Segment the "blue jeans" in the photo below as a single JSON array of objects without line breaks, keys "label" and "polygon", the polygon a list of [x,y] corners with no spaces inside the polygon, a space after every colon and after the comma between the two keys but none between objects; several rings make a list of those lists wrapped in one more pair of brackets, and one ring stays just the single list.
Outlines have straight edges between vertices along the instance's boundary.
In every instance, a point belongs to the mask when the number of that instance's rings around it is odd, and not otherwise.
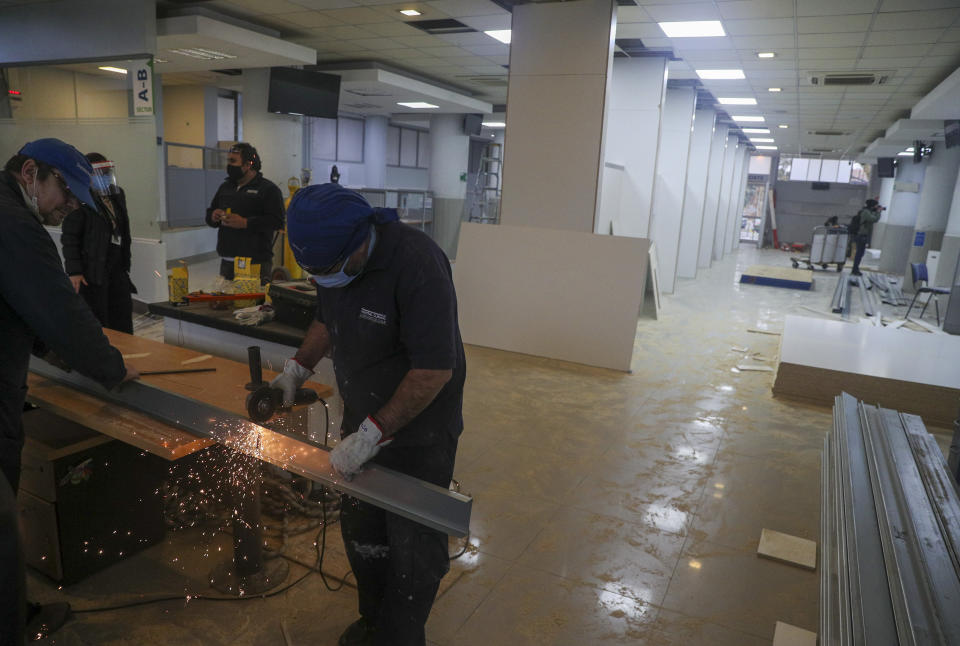
[{"label": "blue jeans", "polygon": [[865,252],[865,250],[869,240],[869,236],[860,234],[855,237],[855,240],[857,247],[854,259],[853,270],[854,272],[859,271],[859,266]]}]

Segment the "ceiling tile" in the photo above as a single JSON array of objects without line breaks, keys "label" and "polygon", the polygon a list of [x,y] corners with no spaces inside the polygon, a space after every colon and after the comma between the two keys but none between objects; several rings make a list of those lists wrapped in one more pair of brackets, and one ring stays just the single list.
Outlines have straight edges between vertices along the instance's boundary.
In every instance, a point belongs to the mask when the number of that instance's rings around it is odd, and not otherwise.
[{"label": "ceiling tile", "polygon": [[751,36],[732,36],[731,39],[736,49],[745,50],[772,50],[776,51],[776,48],[786,45],[792,48],[794,43],[794,36],[776,35],[753,35]]},{"label": "ceiling tile", "polygon": [[[295,4],[299,5],[304,8],[315,10],[322,10],[340,8],[355,7],[359,4],[351,0],[295,0]],[[262,4],[257,0],[246,0],[251,4]]]},{"label": "ceiling tile", "polygon": [[946,30],[940,39],[940,42],[960,42],[960,28],[953,28]]},{"label": "ceiling tile", "polygon": [[883,12],[922,10],[947,9],[956,8],[956,0],[883,0],[879,10]]},{"label": "ceiling tile", "polygon": [[865,31],[869,28],[873,14],[853,14],[851,15],[821,16],[815,17],[801,17],[797,19],[798,33],[803,34],[810,34]]},{"label": "ceiling tile", "polygon": [[766,19],[724,20],[723,25],[727,33],[732,36],[765,36],[773,34],[794,34],[794,20],[791,18],[768,18]]},{"label": "ceiling tile", "polygon": [[872,45],[923,44],[935,43],[943,33],[944,29],[923,29],[921,30],[909,30],[889,31],[871,32],[868,36],[867,44]]},{"label": "ceiling tile", "polygon": [[364,24],[363,28],[375,34],[390,37],[399,37],[403,36],[414,37],[423,33],[419,30],[406,24],[402,21],[396,20],[396,21],[372,24]]},{"label": "ceiling tile", "polygon": [[450,16],[457,18],[467,16],[477,16],[497,14],[505,14],[510,15],[506,11],[489,0],[435,0],[427,3],[428,5],[445,13]]},{"label": "ceiling tile", "polygon": [[713,2],[690,2],[692,3],[652,5],[646,8],[647,14],[655,21],[687,21],[720,20],[720,15]]},{"label": "ceiling tile", "polygon": [[866,33],[864,32],[853,32],[851,33],[804,34],[798,35],[798,43],[801,48],[840,47],[844,47],[857,46],[863,43]]},{"label": "ceiling tile", "polygon": [[497,45],[464,46],[463,48],[473,54],[483,56],[498,56],[509,57],[509,46],[504,44],[495,44]]},{"label": "ceiling tile", "polygon": [[878,4],[878,0],[799,0],[797,10],[797,16],[822,16],[867,13],[873,13]]},{"label": "ceiling tile", "polygon": [[960,43],[948,42],[933,45],[928,52],[928,55],[946,56],[957,56],[960,52]]},{"label": "ceiling tile", "polygon": [[806,48],[798,50],[797,55],[800,60],[810,60],[829,59],[846,60],[844,59],[854,60],[859,54],[859,47],[824,47],[822,48]]},{"label": "ceiling tile", "polygon": [[401,46],[401,44],[393,40],[386,38],[373,38],[371,39],[367,39],[349,40],[348,42],[357,46],[376,51],[395,49]]},{"label": "ceiling tile", "polygon": [[332,16],[328,16],[316,11],[301,11],[293,13],[277,15],[277,18],[296,26],[307,28],[311,28],[324,27],[344,24],[343,21],[337,19]]},{"label": "ceiling tile", "polygon": [[271,14],[292,13],[304,10],[304,6],[285,0],[230,0],[231,4],[254,12],[258,14]]},{"label": "ceiling tile", "polygon": [[369,8],[363,7],[334,9],[318,12],[322,15],[326,15],[347,24],[354,25],[361,25],[367,23],[380,23],[384,22],[384,16],[380,13]]},{"label": "ceiling tile", "polygon": [[349,25],[344,26],[332,27],[323,30],[325,34],[332,38],[345,40],[349,39],[372,38],[378,36],[374,33],[361,28]]},{"label": "ceiling tile", "polygon": [[423,53],[413,48],[397,48],[395,49],[384,50],[377,52],[382,56],[394,60],[419,59],[424,57]]},{"label": "ceiling tile", "polygon": [[722,1],[717,3],[722,17],[727,20],[742,19],[775,18],[792,18],[794,14],[794,0],[736,0],[734,1]]},{"label": "ceiling tile", "polygon": [[643,7],[635,6],[619,6],[617,9],[617,23],[651,22],[652,19]]},{"label": "ceiling tile", "polygon": [[438,37],[430,35],[421,35],[423,36],[399,37],[394,39],[406,46],[415,48],[430,47],[439,47],[446,46],[446,43]]},{"label": "ceiling tile", "polygon": [[701,51],[707,50],[718,51],[722,51],[726,53],[734,47],[730,37],[709,37],[707,38],[675,38],[670,40],[673,42],[674,49],[678,52]]},{"label": "ceiling tile", "polygon": [[642,39],[651,38],[662,38],[666,36],[656,23],[629,23],[625,24],[618,24],[616,28],[616,38],[638,38]]},{"label": "ceiling tile", "polygon": [[471,57],[472,53],[457,47],[449,46],[445,47],[417,48],[424,53],[438,58],[467,57]]},{"label": "ceiling tile", "polygon": [[511,29],[512,23],[512,18],[510,14],[495,14],[491,15],[464,17],[458,17],[459,21],[479,31]]},{"label": "ceiling tile", "polygon": [[960,14],[960,9],[944,9],[931,11],[914,11],[879,13],[874,20],[873,30],[893,30],[910,29],[941,28],[954,22]]},{"label": "ceiling tile", "polygon": [[924,56],[931,47],[928,45],[925,44],[921,45],[900,45],[878,46],[868,46],[863,48],[863,58],[882,58],[911,57]]},{"label": "ceiling tile", "polygon": [[956,69],[956,56],[926,56],[922,60],[917,66],[922,68],[937,67],[951,67]]}]

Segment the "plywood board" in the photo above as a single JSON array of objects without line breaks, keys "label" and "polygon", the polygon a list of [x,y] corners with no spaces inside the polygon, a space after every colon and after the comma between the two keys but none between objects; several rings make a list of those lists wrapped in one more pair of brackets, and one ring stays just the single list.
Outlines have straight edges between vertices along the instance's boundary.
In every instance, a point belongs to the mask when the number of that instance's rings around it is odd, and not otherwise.
[{"label": "plywood board", "polygon": [[782,267],[754,265],[747,268],[741,275],[740,282],[745,283],[804,290],[811,290],[813,281],[813,271]]},{"label": "plywood board", "polygon": [[647,275],[649,240],[640,238],[609,236],[559,230],[464,223],[461,231],[455,273],[462,338],[466,343],[621,370],[629,370]]},{"label": "plywood board", "polygon": [[764,528],[763,527],[757,552],[759,556],[812,570],[816,570],[817,544],[813,541]]},{"label": "plywood board", "polygon": [[[187,432],[156,421],[149,416],[80,392],[70,387],[30,374],[28,378],[28,398],[32,403],[87,427],[170,460],[182,457],[214,443],[211,439],[198,437]],[[216,372],[145,376],[142,381],[247,418],[245,385],[249,380],[249,370],[246,364],[215,357],[204,361],[204,367],[216,367]],[[127,360],[139,370],[179,369],[184,361],[199,356],[195,351],[111,330],[104,330],[111,343],[125,355],[140,355],[139,359]],[[309,381],[305,386],[314,388],[322,398],[332,395],[331,387]],[[264,369],[264,380],[270,380],[276,373]]]},{"label": "plywood board", "polygon": [[776,623],[773,646],[817,646],[817,634],[813,632],[809,631],[779,621]]},{"label": "plywood board", "polygon": [[960,337],[935,334],[907,334],[895,328],[860,325],[791,315],[786,317],[777,374],[773,389],[775,394],[829,406],[833,403],[834,397],[843,391],[869,403],[921,416],[929,424],[949,426],[955,418],[960,400]]}]

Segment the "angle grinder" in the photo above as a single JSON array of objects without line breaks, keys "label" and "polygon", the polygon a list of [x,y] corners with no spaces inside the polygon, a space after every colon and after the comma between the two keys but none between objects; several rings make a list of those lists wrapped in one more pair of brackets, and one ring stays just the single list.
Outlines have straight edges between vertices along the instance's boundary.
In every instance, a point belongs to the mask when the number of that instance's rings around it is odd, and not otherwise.
[{"label": "angle grinder", "polygon": [[[262,370],[259,346],[249,346],[248,351],[248,362],[250,370],[251,382],[247,384],[246,388],[251,391],[246,400],[246,408],[249,418],[255,422],[264,422],[268,420],[279,410],[290,410],[283,406],[283,389],[273,387],[262,379]],[[313,403],[319,400],[317,392],[308,388],[299,388],[296,393],[294,399],[294,406]]]}]

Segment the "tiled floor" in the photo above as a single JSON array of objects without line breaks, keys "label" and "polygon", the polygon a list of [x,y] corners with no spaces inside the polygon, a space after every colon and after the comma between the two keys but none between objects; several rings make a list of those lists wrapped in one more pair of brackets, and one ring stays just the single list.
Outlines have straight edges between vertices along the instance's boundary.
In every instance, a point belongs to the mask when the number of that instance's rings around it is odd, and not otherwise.
[{"label": "tiled floor", "polygon": [[[827,307],[837,274],[817,271],[814,293],[737,284],[737,269],[756,263],[790,265],[786,254],[744,247],[694,280],[681,280],[677,294],[665,297],[662,317],[639,324],[633,373],[627,374],[476,347],[467,348],[466,427],[459,450],[456,477],[475,498],[470,549],[451,566],[428,624],[428,640],[442,646],[553,644],[769,645],[778,619],[814,631],[817,627],[818,574],[756,557],[755,550],[763,527],[818,540],[819,449],[832,420],[830,411],[772,398],[772,372],[736,372],[738,345],[774,358],[779,337],[746,332],[748,328],[779,329],[786,313],[813,315],[798,306]],[[335,644],[338,632],[355,618],[355,591],[329,592],[316,574],[282,596],[234,603],[170,602],[121,611],[81,615],[56,636],[60,644]],[[207,593],[204,578],[216,546],[229,547],[229,536],[206,540],[196,532],[174,532],[165,543],[62,591],[35,577],[30,582],[35,598],[68,598],[81,608],[116,603],[144,595]],[[338,533],[334,531],[324,570],[338,574],[347,570]],[[313,562],[312,534],[289,541],[288,551],[305,562]],[[291,577],[304,572],[294,564]]]}]

